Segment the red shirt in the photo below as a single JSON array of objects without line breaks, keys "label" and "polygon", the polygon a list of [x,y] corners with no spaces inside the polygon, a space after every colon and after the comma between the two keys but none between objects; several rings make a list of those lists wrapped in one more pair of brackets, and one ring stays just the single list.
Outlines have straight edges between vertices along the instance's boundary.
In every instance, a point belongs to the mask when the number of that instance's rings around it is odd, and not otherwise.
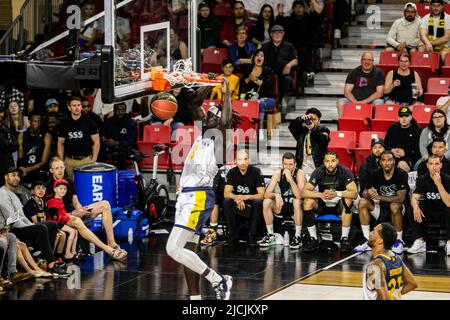
[{"label": "red shirt", "polygon": [[52,208],[56,208],[58,213],[57,215],[49,215],[48,213],[47,218],[48,220],[52,220],[58,223],[58,224],[62,224],[64,225],[68,223],[70,221],[71,217],[66,212],[64,203],[62,199],[55,198],[51,198],[53,199],[48,200],[47,205],[48,209]]}]

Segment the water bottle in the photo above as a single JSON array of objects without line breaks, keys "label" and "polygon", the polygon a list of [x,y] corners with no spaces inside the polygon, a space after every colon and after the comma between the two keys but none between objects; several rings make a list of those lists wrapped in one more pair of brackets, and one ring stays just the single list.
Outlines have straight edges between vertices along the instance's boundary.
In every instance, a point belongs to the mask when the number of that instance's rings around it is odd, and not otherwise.
[{"label": "water bottle", "polygon": [[289,246],[289,235],[288,231],[285,231],[284,236],[284,246]]},{"label": "water bottle", "polygon": [[128,233],[128,242],[131,243],[133,242],[133,232],[132,228],[129,228]]},{"label": "water bottle", "polygon": [[417,85],[416,83],[412,83],[411,85],[412,91],[412,98],[413,100],[417,100],[418,96],[418,92]]},{"label": "water bottle", "polygon": [[89,251],[91,255],[94,255],[96,253],[95,249],[95,245],[91,242],[90,241],[89,247]]}]

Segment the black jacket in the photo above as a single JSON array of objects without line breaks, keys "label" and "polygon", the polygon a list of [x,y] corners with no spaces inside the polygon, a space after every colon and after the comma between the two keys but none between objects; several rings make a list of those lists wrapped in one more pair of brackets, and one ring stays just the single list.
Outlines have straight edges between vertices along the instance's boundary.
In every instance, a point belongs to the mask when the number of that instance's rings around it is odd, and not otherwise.
[{"label": "black jacket", "polygon": [[112,139],[119,142],[119,145],[123,147],[135,147],[136,143],[137,135],[137,130],[136,125],[130,114],[126,114],[120,119],[114,116],[110,118],[105,119],[104,128],[105,139]]},{"label": "black jacket", "polygon": [[[330,139],[330,133],[329,129],[323,126],[319,125],[311,130],[312,155],[316,168],[323,164],[324,156],[328,146]],[[303,118],[299,117],[289,124],[289,129],[294,138],[297,140],[296,153],[296,157],[297,167],[301,169],[303,162],[303,155],[304,143],[308,130],[303,124]]]},{"label": "black jacket", "polygon": [[19,148],[16,134],[12,132],[9,128],[2,124],[0,124],[0,170],[3,171],[15,165],[12,154]]},{"label": "black jacket", "polygon": [[385,146],[387,150],[395,148],[402,148],[405,152],[405,157],[411,159],[413,166],[421,157],[419,143],[421,133],[422,129],[417,124],[416,120],[412,119],[410,128],[401,128],[399,122],[392,124],[388,129],[385,138]]},{"label": "black jacket", "polygon": [[359,173],[359,180],[360,191],[359,193],[361,197],[363,195],[362,194],[367,184],[368,184],[369,178],[379,167],[380,169],[379,161],[371,154],[370,156],[365,159],[364,163],[360,166]]}]

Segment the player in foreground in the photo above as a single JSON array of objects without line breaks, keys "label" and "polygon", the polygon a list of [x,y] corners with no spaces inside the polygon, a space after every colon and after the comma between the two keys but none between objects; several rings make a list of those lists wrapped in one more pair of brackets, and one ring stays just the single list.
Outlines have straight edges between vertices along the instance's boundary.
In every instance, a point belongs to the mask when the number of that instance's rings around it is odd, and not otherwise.
[{"label": "player in foreground", "polygon": [[[232,277],[228,275],[221,275],[206,265],[194,251],[199,242],[199,237],[203,226],[208,219],[214,207],[215,201],[215,194],[213,190],[213,182],[218,170],[214,141],[207,137],[212,131],[207,132],[208,129],[218,129],[223,132],[231,127],[232,119],[231,101],[228,81],[224,78],[223,99],[223,107],[221,111],[216,107],[211,107],[206,116],[202,110],[201,105],[210,92],[208,87],[200,87],[189,102],[195,118],[203,120],[203,134],[197,137],[186,158],[180,180],[181,193],[178,197],[176,205],[175,223],[168,240],[166,247],[167,253],[175,260],[183,265],[191,300],[201,300],[200,289],[200,276],[205,277],[211,284],[216,293],[216,298],[220,300],[229,300],[232,286]],[[222,148],[220,138],[217,147]]]},{"label": "player in foreground", "polygon": [[363,292],[364,300],[401,300],[403,295],[417,288],[417,283],[415,278],[411,272],[402,261],[399,256],[390,251],[390,249],[397,239],[397,233],[394,227],[389,223],[385,223],[378,224],[370,234],[368,243],[372,250],[372,260],[368,265],[363,276]]}]

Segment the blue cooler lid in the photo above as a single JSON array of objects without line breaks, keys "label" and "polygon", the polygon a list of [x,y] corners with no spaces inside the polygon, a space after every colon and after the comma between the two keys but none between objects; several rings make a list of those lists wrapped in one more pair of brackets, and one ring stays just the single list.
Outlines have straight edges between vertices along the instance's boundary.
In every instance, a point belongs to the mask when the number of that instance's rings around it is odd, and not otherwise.
[{"label": "blue cooler lid", "polygon": [[93,163],[90,163],[74,168],[74,171],[83,172],[109,172],[117,170],[117,168],[113,165],[101,162],[97,162]]}]

